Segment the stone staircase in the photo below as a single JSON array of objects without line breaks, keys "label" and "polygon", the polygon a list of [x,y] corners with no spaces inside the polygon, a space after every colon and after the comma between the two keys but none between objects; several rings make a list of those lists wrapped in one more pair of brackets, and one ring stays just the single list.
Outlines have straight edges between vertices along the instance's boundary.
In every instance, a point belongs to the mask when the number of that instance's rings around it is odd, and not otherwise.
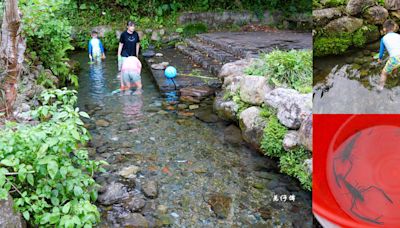
[{"label": "stone staircase", "polygon": [[185,55],[189,57],[191,60],[205,69],[213,76],[218,76],[223,64],[236,61],[243,57],[242,53],[235,52],[235,49],[226,45],[221,45],[217,40],[213,39],[209,39],[207,36],[198,35],[193,38],[188,38],[184,40],[186,44],[177,45],[177,49]]}]

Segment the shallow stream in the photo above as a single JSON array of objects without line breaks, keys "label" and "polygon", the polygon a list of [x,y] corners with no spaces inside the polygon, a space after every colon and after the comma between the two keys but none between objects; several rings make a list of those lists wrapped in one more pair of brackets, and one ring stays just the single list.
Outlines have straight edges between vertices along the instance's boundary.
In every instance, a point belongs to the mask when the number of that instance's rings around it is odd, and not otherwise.
[{"label": "shallow stream", "polygon": [[[104,63],[88,65],[87,53],[79,53],[71,57],[81,63],[79,98],[78,102],[81,109],[89,113],[92,119],[86,123],[93,137],[89,145],[92,158],[106,160],[109,164],[107,172],[97,176],[96,181],[102,186],[98,204],[102,214],[102,221],[99,227],[121,227],[141,224],[155,227],[312,227],[311,193],[301,189],[297,180],[280,173],[276,162],[247,147],[242,141],[236,127],[217,118],[212,112],[212,100],[203,101],[198,109],[178,115],[177,111],[179,105],[175,96],[159,94],[148,70],[142,69],[142,81],[144,91],[142,95],[111,95],[112,91],[118,88],[116,56],[108,56]],[[274,201],[274,196],[295,196],[294,200]],[[118,172],[127,167],[132,168],[122,175]]]}]

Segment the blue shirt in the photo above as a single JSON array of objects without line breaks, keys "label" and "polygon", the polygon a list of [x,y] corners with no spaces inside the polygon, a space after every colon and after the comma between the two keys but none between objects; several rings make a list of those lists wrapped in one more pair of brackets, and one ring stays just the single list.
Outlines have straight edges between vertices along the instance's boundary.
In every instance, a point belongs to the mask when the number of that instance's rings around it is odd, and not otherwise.
[{"label": "blue shirt", "polygon": [[380,46],[379,59],[382,59],[385,51],[386,48],[388,52],[390,56],[391,57],[400,56],[400,35],[396,33],[392,32],[391,32],[387,34],[381,39]]},{"label": "blue shirt", "polygon": [[92,38],[89,42],[88,47],[89,45],[88,49],[89,55],[93,56],[95,54],[99,55],[103,53],[104,53],[104,48],[100,39],[96,38]]}]

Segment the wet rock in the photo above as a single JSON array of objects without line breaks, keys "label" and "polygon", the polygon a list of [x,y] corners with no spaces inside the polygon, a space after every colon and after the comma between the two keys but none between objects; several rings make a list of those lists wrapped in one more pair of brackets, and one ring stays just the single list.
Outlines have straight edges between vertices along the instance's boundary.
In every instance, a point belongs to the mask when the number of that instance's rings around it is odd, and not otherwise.
[{"label": "wet rock", "polygon": [[254,107],[254,106],[247,109],[246,109],[240,113],[239,121],[239,125],[242,131],[242,135],[244,140],[259,149],[262,138],[265,126],[267,124],[265,120],[260,115],[260,111],[262,110],[258,107]]},{"label": "wet rock", "polygon": [[337,7],[338,8],[335,8],[317,9],[313,10],[313,21],[315,26],[322,26],[326,25],[329,21],[336,19],[342,16],[342,12],[341,8]]},{"label": "wet rock", "polygon": [[236,126],[232,124],[225,128],[224,133],[224,140],[229,143],[236,145],[240,145],[243,141],[241,130]]},{"label": "wet rock", "polygon": [[235,121],[237,120],[237,116],[236,118],[239,108],[239,106],[233,101],[225,101],[221,95],[217,95],[217,96],[215,99],[213,107],[214,110],[220,118],[221,118],[228,121]]},{"label": "wet rock", "polygon": [[0,227],[9,228],[19,228],[26,227],[26,225],[20,213],[15,212],[13,206],[13,200],[12,198],[9,194],[7,200],[0,200]]},{"label": "wet rock", "polygon": [[151,36],[151,40],[154,41],[159,41],[161,39],[159,35],[158,31],[153,31]]},{"label": "wet rock", "polygon": [[384,23],[389,16],[389,14],[387,10],[384,7],[380,6],[375,6],[367,9],[363,15],[370,24],[378,24],[380,25]]},{"label": "wet rock", "polygon": [[162,57],[164,55],[161,53],[156,53],[155,56],[158,57]]},{"label": "wet rock", "polygon": [[258,211],[263,219],[266,220],[268,220],[272,218],[272,214],[273,214],[271,210],[272,210],[271,208],[263,207],[264,208],[259,208]]},{"label": "wet rock", "polygon": [[312,151],[313,140],[312,119],[312,114],[309,114],[302,123],[299,130],[299,139],[300,143],[304,146],[309,150]]},{"label": "wet rock", "polygon": [[195,86],[191,87],[187,87],[180,89],[180,92],[181,96],[187,96],[194,97],[198,99],[202,99],[206,97],[214,94],[214,89],[211,88],[207,86]]},{"label": "wet rock", "polygon": [[178,114],[178,116],[186,117],[190,117],[194,116],[194,113],[193,112],[183,111],[179,111]]},{"label": "wet rock", "polygon": [[111,205],[115,203],[120,202],[124,199],[125,199],[129,196],[126,188],[123,184],[116,182],[112,182],[112,183],[105,186],[105,190],[99,195],[98,200],[100,204],[107,205]]},{"label": "wet rock", "polygon": [[131,211],[132,212],[136,212],[140,210],[144,207],[146,203],[144,199],[143,198],[139,196],[134,196],[136,197],[131,198],[128,200],[124,202],[124,207]]},{"label": "wet rock", "polygon": [[173,224],[173,218],[172,220],[171,216],[167,215],[162,215],[158,216],[158,218],[157,223],[158,227],[168,227]]},{"label": "wet rock", "polygon": [[121,219],[122,220],[121,222],[124,227],[144,228],[150,227],[149,226],[148,222],[144,216],[138,213],[132,213],[126,216]]},{"label": "wet rock", "polygon": [[200,103],[200,100],[196,98],[189,96],[181,96],[180,99],[181,102],[192,104],[193,103]]},{"label": "wet rock", "polygon": [[153,64],[152,63],[151,68],[157,70],[164,70],[169,64],[169,62],[161,62],[163,63]]},{"label": "wet rock", "polygon": [[152,180],[147,180],[142,186],[142,190],[145,196],[149,198],[156,198],[158,194],[157,184],[156,181]]},{"label": "wet rock", "polygon": [[143,209],[142,210],[142,214],[145,215],[151,215],[156,211],[157,207],[157,205],[155,201],[153,200],[148,200],[145,205]]},{"label": "wet rock", "polygon": [[155,56],[155,54],[156,54],[154,50],[150,50],[149,49],[145,50],[142,54],[143,57],[149,58]]},{"label": "wet rock", "polygon": [[327,24],[324,28],[327,33],[336,33],[347,32],[351,33],[354,32],[363,26],[363,20],[358,18],[345,16],[334,20]]},{"label": "wet rock", "polygon": [[289,151],[294,148],[299,144],[300,144],[299,139],[299,135],[297,131],[288,131],[288,132],[285,136],[283,140],[283,148],[287,151]]},{"label": "wet rock", "polygon": [[189,109],[192,110],[194,110],[199,108],[199,105],[193,104],[194,105],[189,105]]},{"label": "wet rock", "polygon": [[228,196],[221,194],[214,194],[209,197],[208,202],[218,219],[226,219],[228,216],[231,210],[231,207],[232,199]]},{"label": "wet rock", "polygon": [[178,110],[184,110],[188,108],[188,105],[186,104],[178,104],[177,107]]},{"label": "wet rock", "polygon": [[356,15],[360,13],[365,9],[368,7],[372,6],[375,4],[375,0],[349,0],[346,7],[346,12],[350,15]]},{"label": "wet rock", "polygon": [[312,111],[312,94],[299,94],[296,90],[290,89],[279,88],[272,91],[265,96],[265,104],[272,107],[277,109],[277,116],[280,122],[287,127],[291,129],[298,129],[304,120]]},{"label": "wet rock", "polygon": [[108,127],[110,124],[107,120],[101,119],[98,120],[97,119],[95,123],[97,127]]},{"label": "wet rock", "polygon": [[127,124],[124,124],[120,126],[119,129],[121,131],[127,131],[132,129],[133,127],[132,126]]},{"label": "wet rock", "polygon": [[207,123],[214,123],[218,121],[219,120],[218,116],[213,113],[212,110],[208,109],[204,109],[206,110],[199,110],[195,112],[195,116],[200,120]]},{"label": "wet rock", "polygon": [[131,179],[129,178],[134,178],[136,177],[136,173],[140,171],[140,167],[133,165],[126,167],[122,169],[122,170],[118,172],[119,175],[125,178]]},{"label": "wet rock", "polygon": [[104,153],[108,151],[108,147],[106,146],[99,146],[101,147],[97,147],[96,149],[98,153]]},{"label": "wet rock", "polygon": [[400,1],[396,0],[385,0],[385,7],[386,9],[395,11],[396,10],[400,10]]},{"label": "wet rock", "polygon": [[246,76],[241,80],[240,87],[240,96],[241,100],[247,103],[254,105],[262,105],[265,94],[272,90],[271,89],[268,85],[266,78],[261,76]]},{"label": "wet rock", "polygon": [[227,63],[223,65],[219,74],[220,79],[221,78],[224,78],[230,76],[244,75],[244,69],[249,66],[251,65],[252,61],[251,59],[242,59],[234,62],[228,63]]},{"label": "wet rock", "polygon": [[159,205],[157,208],[157,212],[160,214],[166,214],[168,209],[165,205]]}]

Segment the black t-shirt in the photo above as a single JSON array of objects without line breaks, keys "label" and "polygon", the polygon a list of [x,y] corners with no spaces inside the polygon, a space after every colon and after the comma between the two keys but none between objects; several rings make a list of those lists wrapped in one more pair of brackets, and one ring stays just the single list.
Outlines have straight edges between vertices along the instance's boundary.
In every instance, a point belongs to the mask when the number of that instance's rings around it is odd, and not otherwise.
[{"label": "black t-shirt", "polygon": [[123,47],[122,49],[121,56],[126,57],[132,56],[136,56],[136,44],[140,42],[139,36],[137,32],[135,31],[131,34],[126,31],[122,33],[120,37],[120,43],[123,43]]}]

